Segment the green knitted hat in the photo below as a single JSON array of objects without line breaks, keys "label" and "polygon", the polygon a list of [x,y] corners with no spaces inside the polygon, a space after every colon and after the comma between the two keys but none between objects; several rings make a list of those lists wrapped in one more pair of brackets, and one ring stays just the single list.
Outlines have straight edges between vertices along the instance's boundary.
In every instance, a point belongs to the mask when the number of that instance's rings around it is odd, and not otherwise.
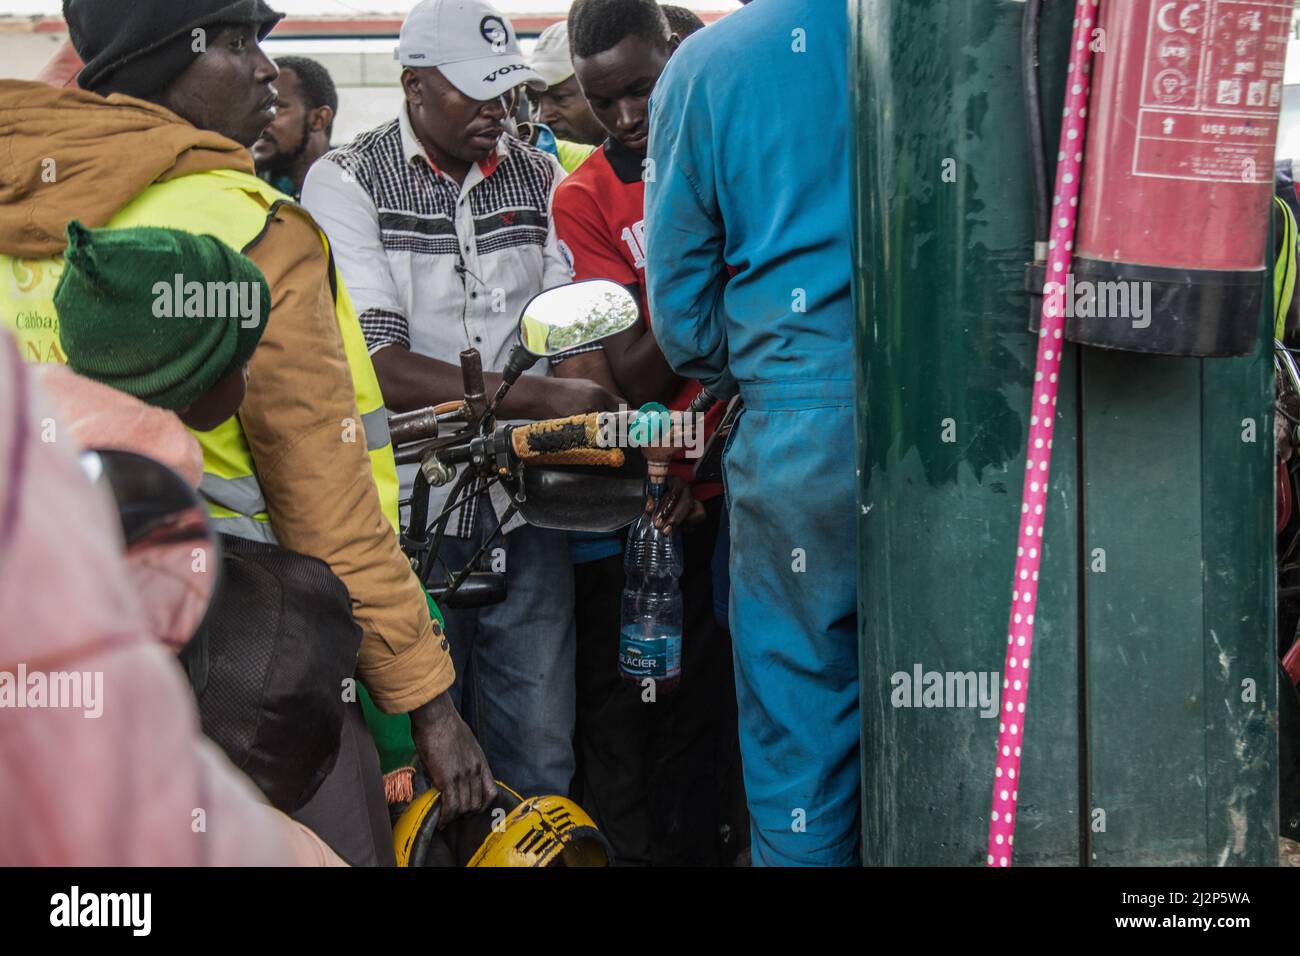
[{"label": "green knitted hat", "polygon": [[73,371],[134,396],[152,405],[180,412],[218,382],[247,363],[262,336],[271,308],[270,289],[259,267],[215,238],[160,228],[88,229],[74,219],[67,227],[68,246],[64,254],[65,267],[54,295],[61,344]]}]

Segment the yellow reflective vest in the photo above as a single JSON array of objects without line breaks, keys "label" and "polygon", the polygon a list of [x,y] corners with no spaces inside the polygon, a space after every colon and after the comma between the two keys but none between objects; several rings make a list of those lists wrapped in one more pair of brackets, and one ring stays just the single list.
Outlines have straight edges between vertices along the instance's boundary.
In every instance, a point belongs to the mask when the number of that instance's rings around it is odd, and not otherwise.
[{"label": "yellow reflective vest", "polygon": [[1295,291],[1296,279],[1297,224],[1295,215],[1285,201],[1275,195],[1274,202],[1284,215],[1284,224],[1281,237],[1281,247],[1278,253],[1274,270],[1274,298],[1275,320],[1274,326],[1275,338],[1280,341],[1285,339],[1286,322]]},{"label": "yellow reflective vest", "polygon": [[557,157],[566,173],[571,173],[587,159],[599,147],[563,140],[556,139]]},{"label": "yellow reflective vest", "polygon": [[[107,224],[107,228],[150,226],[214,236],[241,254],[255,244],[267,227],[271,215],[293,200],[251,175],[233,170],[215,170],[154,184],[128,203]],[[237,415],[209,432],[193,432],[203,448],[205,474],[200,488],[217,531],[273,543],[275,539],[254,463]],[[59,341],[58,319],[52,299],[63,267],[62,255],[42,260],[24,260],[0,255],[0,319],[14,330],[22,357],[33,362],[67,362]],[[336,314],[357,398],[357,403],[383,511],[394,529],[398,529],[398,481],[382,395],[354,307],[330,255],[329,259]],[[329,254],[329,242],[321,232],[321,241]]]}]

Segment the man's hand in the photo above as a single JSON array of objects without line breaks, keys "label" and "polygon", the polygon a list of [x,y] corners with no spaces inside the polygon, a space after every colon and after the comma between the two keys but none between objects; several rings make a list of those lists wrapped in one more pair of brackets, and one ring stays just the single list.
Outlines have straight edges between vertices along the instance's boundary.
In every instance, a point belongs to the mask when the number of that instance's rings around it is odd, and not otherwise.
[{"label": "man's hand", "polygon": [[549,409],[547,417],[560,418],[597,412],[616,412],[624,401],[589,379],[563,379],[549,378],[540,380],[546,388],[545,404]]},{"label": "man's hand", "polygon": [[526,396],[533,407],[533,414],[520,417],[534,417],[540,419],[561,418],[598,412],[616,412],[624,401],[589,379],[544,378],[536,376],[525,376],[519,384],[527,381]]},{"label": "man's hand", "polygon": [[453,706],[449,693],[445,692],[410,714],[413,740],[433,785],[441,794],[441,808],[438,825],[440,830],[455,817],[484,810],[496,796],[497,788],[480,745]]},{"label": "man's hand", "polygon": [[[694,526],[705,518],[704,505],[694,498],[690,484],[679,476],[669,476],[666,482],[665,490],[660,499],[659,508],[654,511],[653,522],[656,528],[666,534],[672,534],[676,528]],[[653,508],[653,498],[648,497],[645,510],[648,514]]]}]

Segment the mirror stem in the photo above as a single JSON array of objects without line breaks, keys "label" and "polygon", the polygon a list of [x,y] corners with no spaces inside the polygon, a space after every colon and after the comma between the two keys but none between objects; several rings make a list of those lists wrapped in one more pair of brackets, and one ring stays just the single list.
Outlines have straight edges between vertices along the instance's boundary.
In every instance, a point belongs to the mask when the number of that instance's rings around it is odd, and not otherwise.
[{"label": "mirror stem", "polygon": [[487,407],[487,416],[492,417],[510,389],[518,380],[521,375],[536,364],[538,357],[527,351],[521,343],[517,343],[512,350],[502,374],[501,383],[496,393]]}]

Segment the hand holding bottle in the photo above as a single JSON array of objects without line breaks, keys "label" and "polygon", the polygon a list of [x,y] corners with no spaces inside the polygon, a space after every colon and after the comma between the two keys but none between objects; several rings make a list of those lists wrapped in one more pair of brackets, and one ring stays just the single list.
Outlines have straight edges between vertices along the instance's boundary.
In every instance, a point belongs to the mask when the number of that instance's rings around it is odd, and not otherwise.
[{"label": "hand holding bottle", "polygon": [[656,508],[653,496],[647,496],[645,512],[652,514],[652,522],[655,528],[665,534],[671,535],[680,528],[695,526],[705,518],[704,505],[693,496],[690,483],[678,476],[669,476],[666,481],[665,489]]}]

